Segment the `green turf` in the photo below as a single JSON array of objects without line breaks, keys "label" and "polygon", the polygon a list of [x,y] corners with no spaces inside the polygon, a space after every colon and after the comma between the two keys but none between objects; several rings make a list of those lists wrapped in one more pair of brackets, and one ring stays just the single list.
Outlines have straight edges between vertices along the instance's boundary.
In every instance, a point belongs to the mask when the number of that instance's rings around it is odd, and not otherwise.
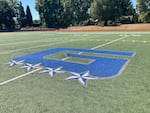
[{"label": "green turf", "polygon": [[[112,79],[100,80],[90,80],[88,83],[88,87],[84,87],[76,81],[65,81],[64,78],[69,76],[69,73],[62,74],[58,74],[54,78],[50,78],[48,74],[42,75],[37,72],[2,86],[0,86],[0,113],[150,113],[149,105],[150,107],[150,61],[150,33],[138,32],[140,33],[125,33],[120,32],[108,33],[100,33],[96,32],[92,33],[88,32],[84,33],[65,33],[43,32],[21,32],[17,33],[0,33],[0,82],[16,77],[27,72],[23,69],[19,69],[20,66],[14,67],[10,67],[4,64],[17,56],[20,56],[35,52],[49,49],[59,47],[70,47],[85,48],[89,49],[95,47],[99,45],[104,44],[119,38],[123,34],[130,34],[127,38],[121,40],[105,46],[98,48],[99,49],[108,50],[127,51],[136,52],[135,56],[131,58],[125,57],[131,60],[128,65],[121,75],[117,77]],[[58,58],[60,59],[64,57],[64,54],[59,54],[51,58]],[[134,34],[139,34],[142,35],[138,37],[132,36]],[[76,59],[70,59],[73,61],[79,61]]]},{"label": "green turf", "polygon": [[54,54],[46,56],[44,57],[48,59],[62,60],[63,60],[63,59],[67,57],[67,58],[68,59],[65,59],[65,61],[72,62],[80,63],[85,64],[91,63],[93,61],[89,59],[78,58],[68,57],[67,56],[66,54],[69,53],[79,54],[79,52],[69,51],[64,51],[66,52],[61,52]]}]

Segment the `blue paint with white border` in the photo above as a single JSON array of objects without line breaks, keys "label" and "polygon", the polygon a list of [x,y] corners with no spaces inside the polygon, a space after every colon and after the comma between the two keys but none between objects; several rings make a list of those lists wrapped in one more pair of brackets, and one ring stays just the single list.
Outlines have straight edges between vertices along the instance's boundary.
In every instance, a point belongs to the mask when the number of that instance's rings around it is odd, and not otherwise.
[{"label": "blue paint with white border", "polygon": [[66,55],[69,57],[81,58],[86,59],[92,60],[92,62],[88,64],[84,64],[72,62],[60,60],[48,59],[47,60],[46,56],[55,54],[61,52],[70,51],[81,52],[92,53],[109,55],[120,56],[131,57],[135,55],[135,53],[133,52],[112,51],[108,50],[93,50],[89,49],[71,48],[55,48],[53,49],[47,50],[34,53],[26,55],[19,57],[14,58],[13,60],[16,61],[23,61],[26,63],[35,65],[40,63],[40,66],[47,68],[53,68],[62,67],[61,69],[67,72],[81,73],[89,71],[91,76],[94,78],[104,79],[107,78],[111,78],[120,74],[127,64],[129,60],[128,59],[116,58],[101,57],[84,55],[79,54],[75,54],[67,53]]}]

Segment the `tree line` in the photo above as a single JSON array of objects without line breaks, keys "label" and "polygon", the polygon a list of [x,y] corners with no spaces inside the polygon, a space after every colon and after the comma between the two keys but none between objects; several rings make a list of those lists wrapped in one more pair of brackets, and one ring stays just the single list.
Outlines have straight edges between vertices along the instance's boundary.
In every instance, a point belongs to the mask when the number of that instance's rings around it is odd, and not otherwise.
[{"label": "tree line", "polygon": [[17,0],[0,0],[0,29],[15,29],[28,26],[32,26],[33,25],[32,16],[30,9],[30,8],[28,5],[26,9],[26,14],[25,12],[21,2]]},{"label": "tree line", "polygon": [[94,24],[106,26],[109,25],[117,25],[121,24],[138,23],[138,22],[145,23],[150,23],[150,0],[137,0],[137,4],[135,9],[132,4],[131,0],[36,0],[36,9],[39,13],[41,22],[43,27],[53,27],[57,28],[62,27],[67,27],[71,25],[89,25]]},{"label": "tree line", "polygon": [[[77,25],[101,25],[105,26],[110,25],[116,25],[130,23],[150,23],[150,0],[137,0],[137,4],[135,9],[132,4],[131,0],[36,0],[35,9],[39,12],[40,20],[42,27],[56,28],[72,26]],[[33,26],[32,14],[31,13],[29,6],[27,6],[26,11],[27,12],[25,12],[21,2],[18,0],[1,0],[0,3],[0,29],[5,29],[3,28],[10,29],[15,28],[18,26],[24,27],[29,26]]]}]

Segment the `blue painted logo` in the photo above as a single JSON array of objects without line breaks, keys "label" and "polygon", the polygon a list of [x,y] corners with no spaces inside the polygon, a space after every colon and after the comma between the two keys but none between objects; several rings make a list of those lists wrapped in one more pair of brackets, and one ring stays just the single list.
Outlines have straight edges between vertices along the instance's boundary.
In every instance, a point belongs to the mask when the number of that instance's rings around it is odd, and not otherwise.
[{"label": "blue painted logo", "polygon": [[[71,76],[65,79],[68,80],[77,80],[83,84],[83,85],[87,85],[87,81],[90,79],[102,79],[111,78],[116,76],[120,74],[127,64],[129,60],[129,58],[130,57],[131,57],[135,54],[132,52],[110,51],[108,50],[93,50],[89,49],[71,48],[55,48],[53,49],[47,50],[30,54],[12,59],[9,63],[10,66],[15,66],[15,65],[23,63],[24,64],[23,68],[25,68],[29,71],[33,69],[39,68],[44,69],[40,72],[43,73],[47,73],[51,75],[51,77],[53,77],[58,73],[62,73],[67,72],[71,73]],[[61,60],[56,59],[52,59],[46,58],[46,56],[53,55],[61,52],[65,52],[66,53],[66,57],[70,58],[74,58],[85,59],[91,60],[91,62],[87,64],[83,63],[72,62]],[[119,56],[128,57],[128,58],[124,59],[125,58],[116,58],[116,56]],[[81,53],[90,53],[90,55],[85,55]],[[105,54],[105,58],[104,56]]]}]

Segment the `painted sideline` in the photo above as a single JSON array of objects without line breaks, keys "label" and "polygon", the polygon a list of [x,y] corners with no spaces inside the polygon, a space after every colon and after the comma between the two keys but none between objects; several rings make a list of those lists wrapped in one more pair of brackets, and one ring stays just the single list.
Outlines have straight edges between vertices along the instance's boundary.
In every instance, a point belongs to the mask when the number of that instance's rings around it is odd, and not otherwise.
[{"label": "painted sideline", "polygon": [[4,85],[8,83],[16,80],[23,77],[38,71],[42,69],[43,68],[38,68],[38,69],[31,71],[27,73],[21,75],[8,80],[0,83],[0,86]]}]

